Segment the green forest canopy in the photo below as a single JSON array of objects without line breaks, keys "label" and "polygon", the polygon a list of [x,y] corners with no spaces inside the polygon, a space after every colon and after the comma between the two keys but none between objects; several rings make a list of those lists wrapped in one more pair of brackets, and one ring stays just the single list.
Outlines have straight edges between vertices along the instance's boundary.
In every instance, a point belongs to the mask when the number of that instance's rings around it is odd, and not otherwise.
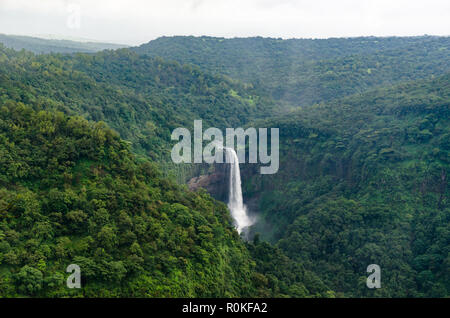
[{"label": "green forest canopy", "polygon": [[[0,296],[178,296],[373,297],[448,297],[450,286],[448,177],[449,173],[449,37],[369,38],[316,40],[236,39],[174,37],[159,39],[141,47],[89,54],[35,54],[0,47]],[[192,125],[194,118],[220,128],[245,125],[281,128],[280,173],[262,177],[254,166],[242,166],[245,196],[259,201],[260,221],[252,231],[260,233],[252,243],[244,243],[233,229],[225,205],[210,198],[205,192],[193,193],[162,176],[161,171],[170,148],[169,134],[174,127]],[[80,291],[65,288],[65,267],[74,261],[87,271]],[[370,291],[365,285],[367,264],[376,263],[382,267],[383,289]],[[181,65],[164,58],[195,65]]]}]

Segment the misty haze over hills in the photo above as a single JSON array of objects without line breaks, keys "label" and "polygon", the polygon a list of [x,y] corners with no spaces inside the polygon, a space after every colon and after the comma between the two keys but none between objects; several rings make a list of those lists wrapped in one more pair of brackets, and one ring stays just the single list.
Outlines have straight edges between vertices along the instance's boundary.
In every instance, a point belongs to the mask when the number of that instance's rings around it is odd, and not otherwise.
[{"label": "misty haze over hills", "polygon": [[108,49],[115,49],[127,47],[126,45],[107,43],[83,41],[79,41],[64,39],[52,39],[37,37],[13,35],[8,35],[0,34],[0,43],[9,48],[17,50],[24,49],[38,54],[47,53],[73,53],[75,52],[92,53]]}]

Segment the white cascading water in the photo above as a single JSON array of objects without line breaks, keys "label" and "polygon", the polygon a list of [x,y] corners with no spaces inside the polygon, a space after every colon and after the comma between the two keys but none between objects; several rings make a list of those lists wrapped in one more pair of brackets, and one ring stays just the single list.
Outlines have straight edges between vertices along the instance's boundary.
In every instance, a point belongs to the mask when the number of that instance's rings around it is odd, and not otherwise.
[{"label": "white cascading water", "polygon": [[222,147],[225,151],[226,157],[226,162],[230,164],[229,191],[228,207],[229,207],[232,216],[235,221],[236,227],[239,234],[247,227],[251,226],[253,223],[252,219],[248,216],[246,207],[243,203],[243,199],[241,185],[241,181],[239,163],[238,157],[234,149],[227,147]]}]

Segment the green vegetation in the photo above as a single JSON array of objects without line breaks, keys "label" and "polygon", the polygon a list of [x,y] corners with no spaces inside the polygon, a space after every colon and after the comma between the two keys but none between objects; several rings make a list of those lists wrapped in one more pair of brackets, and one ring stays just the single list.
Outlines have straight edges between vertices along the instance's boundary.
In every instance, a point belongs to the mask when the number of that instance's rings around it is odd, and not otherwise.
[{"label": "green vegetation", "polygon": [[[121,296],[178,297],[247,296],[255,294],[252,276],[265,277],[255,272],[248,252],[233,228],[225,204],[212,200],[206,193],[193,193],[162,178],[151,163],[137,164],[126,143],[101,123],[90,123],[79,117],[67,117],[60,113],[36,112],[20,103],[7,102],[1,108],[0,124],[0,295],[4,297],[19,296],[60,296],[112,297]],[[66,267],[74,262],[82,268],[82,289],[66,288]]]},{"label": "green vegetation", "polygon": [[272,106],[271,102],[246,86],[219,76],[211,76],[203,73],[197,68],[138,55],[126,49],[103,52],[93,55],[79,53],[74,55],[36,55],[26,52],[19,52],[0,47],[0,103],[10,100],[31,105],[37,110],[61,111],[69,115],[81,115],[89,120],[105,122],[125,139],[132,142],[134,151],[155,160],[167,159],[171,132],[176,127],[192,127],[194,119],[203,119],[205,124],[221,128],[239,126],[253,118],[262,118],[267,115]]},{"label": "green vegetation", "polygon": [[[361,38],[320,40],[238,39],[179,37],[157,39],[137,48],[102,51],[94,54],[35,54],[23,50],[18,52],[0,45],[0,297],[30,296],[37,297],[138,297],[448,297],[450,293],[450,212],[448,178],[450,171],[450,37]],[[260,175],[257,165],[242,165],[244,196],[259,204],[259,222],[252,228],[253,240],[245,243],[233,228],[225,203],[213,200],[205,191],[193,192],[165,177],[169,175],[182,182],[194,172],[192,166],[175,167],[168,162],[171,130],[180,126],[191,128],[195,119],[203,119],[205,125],[220,128],[246,126],[280,128],[280,171],[274,175]],[[382,289],[372,290],[365,287],[367,264],[380,264],[382,273]],[[67,265],[76,263],[82,267],[82,289],[66,288]],[[38,52],[39,44],[29,42],[33,51]]]},{"label": "green vegetation", "polygon": [[[314,273],[340,296],[425,297],[448,297],[450,290],[449,270],[450,260],[450,212],[448,178],[450,170],[450,74],[435,80],[409,83],[302,109],[283,117],[270,120],[258,124],[265,127],[281,127],[280,169],[278,174],[261,176],[252,172],[253,167],[248,168],[245,188],[247,196],[258,195],[263,220],[254,231],[260,231],[263,237],[273,242],[292,259]],[[382,271],[383,287],[375,292],[365,286],[366,266],[373,263],[380,264]],[[270,225],[271,232],[262,232],[264,221]]]},{"label": "green vegetation", "polygon": [[285,103],[287,108],[291,105],[307,105],[361,92],[374,87],[389,85],[397,82],[430,77],[444,74],[450,70],[450,37],[398,37],[379,38],[375,37],[363,37],[320,40],[306,39],[297,39],[285,40],[265,38],[240,38],[228,39],[208,37],[163,37],[133,49],[139,53],[197,65],[213,73],[225,74],[261,88],[276,100]]}]

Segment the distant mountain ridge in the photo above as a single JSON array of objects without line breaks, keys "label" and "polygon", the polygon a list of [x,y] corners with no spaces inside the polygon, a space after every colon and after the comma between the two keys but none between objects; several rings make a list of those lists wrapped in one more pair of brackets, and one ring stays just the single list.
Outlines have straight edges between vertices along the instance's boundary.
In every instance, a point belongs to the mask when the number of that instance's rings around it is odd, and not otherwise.
[{"label": "distant mountain ridge", "polygon": [[24,49],[38,54],[53,53],[72,53],[76,52],[89,53],[93,53],[107,49],[118,49],[127,47],[126,45],[109,43],[95,42],[85,42],[69,40],[55,39],[48,39],[37,37],[14,35],[10,35],[0,34],[0,43],[3,43],[6,47],[18,50]]}]

